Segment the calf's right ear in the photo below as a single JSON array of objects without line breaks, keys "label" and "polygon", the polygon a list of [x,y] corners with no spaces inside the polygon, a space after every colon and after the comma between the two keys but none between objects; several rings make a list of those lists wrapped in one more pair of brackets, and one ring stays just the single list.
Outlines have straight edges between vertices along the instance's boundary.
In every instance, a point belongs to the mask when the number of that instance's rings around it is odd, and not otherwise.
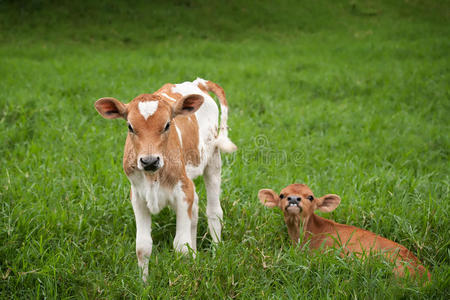
[{"label": "calf's right ear", "polygon": [[177,101],[174,106],[173,116],[190,114],[195,112],[200,108],[204,101],[204,100],[203,96],[196,94],[190,94]]},{"label": "calf's right ear", "polygon": [[105,97],[100,99],[95,102],[95,107],[99,114],[108,119],[122,118],[126,119],[126,105],[114,98],[109,97]]},{"label": "calf's right ear", "polygon": [[266,206],[269,207],[275,207],[279,206],[279,204],[280,200],[278,195],[271,189],[261,189],[258,193],[258,197],[261,203]]},{"label": "calf's right ear", "polygon": [[328,194],[319,198],[319,202],[317,207],[320,211],[325,212],[330,212],[336,209],[339,205],[341,201],[340,197],[338,195],[332,194]]}]

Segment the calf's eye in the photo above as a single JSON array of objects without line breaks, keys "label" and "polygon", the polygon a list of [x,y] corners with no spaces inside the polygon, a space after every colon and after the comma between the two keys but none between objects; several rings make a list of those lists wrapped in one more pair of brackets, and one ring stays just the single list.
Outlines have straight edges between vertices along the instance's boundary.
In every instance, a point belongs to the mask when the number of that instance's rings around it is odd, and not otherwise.
[{"label": "calf's eye", "polygon": [[134,133],[134,131],[130,123],[128,123],[128,126],[129,132]]},{"label": "calf's eye", "polygon": [[168,129],[169,131],[170,126],[170,122],[169,122],[165,125],[164,130],[165,133]]},{"label": "calf's eye", "polygon": [[314,199],[315,198],[311,195],[307,197],[308,200],[313,201]]},{"label": "calf's eye", "polygon": [[281,198],[279,199],[281,199],[285,198],[284,197],[283,193],[282,195],[281,193],[279,197]]}]

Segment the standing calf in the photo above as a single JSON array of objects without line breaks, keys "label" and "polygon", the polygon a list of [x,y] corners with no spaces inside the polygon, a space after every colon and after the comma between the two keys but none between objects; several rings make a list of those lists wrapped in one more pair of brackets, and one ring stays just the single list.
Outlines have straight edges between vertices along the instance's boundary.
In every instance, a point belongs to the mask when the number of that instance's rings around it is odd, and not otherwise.
[{"label": "standing calf", "polygon": [[[173,245],[176,250],[185,253],[190,249],[196,250],[196,238],[198,214],[198,197],[192,180],[199,176],[204,175],[207,197],[207,211],[209,231],[214,242],[220,242],[223,212],[220,205],[221,159],[219,150],[226,152],[234,152],[237,148],[228,138],[227,118],[228,112],[227,103],[223,89],[213,82],[198,78],[193,82],[186,82],[179,84],[166,84],[153,94],[142,94],[126,104],[112,98],[102,98],[95,102],[95,107],[102,116],[108,119],[122,118],[127,121],[128,133],[124,149],[123,168],[131,184],[131,200],[135,216],[137,232],[136,237],[136,252],[139,265],[142,269],[144,282],[148,275],[148,261],[152,250],[151,225],[151,214],[156,214],[169,205],[176,211],[176,233]],[[221,110],[220,131],[218,127],[219,111],[215,102],[207,92],[213,91],[220,101]]]},{"label": "standing calf", "polygon": [[396,263],[396,267],[394,271],[400,276],[404,276],[404,266],[405,264],[413,276],[418,269],[420,276],[426,274],[430,281],[430,275],[415,256],[407,249],[403,246],[373,233],[356,227],[337,223],[333,221],[323,218],[313,213],[317,209],[323,212],[332,212],[340,203],[340,197],[333,194],[329,194],[319,198],[315,197],[310,189],[305,184],[291,184],[283,189],[278,196],[272,189],[261,189],[258,194],[261,203],[268,207],[279,207],[283,212],[289,235],[294,245],[299,242],[300,234],[300,229],[304,235],[303,243],[308,242],[311,249],[319,249],[322,247],[343,247],[344,253],[367,254],[373,251],[381,251],[390,259]]}]

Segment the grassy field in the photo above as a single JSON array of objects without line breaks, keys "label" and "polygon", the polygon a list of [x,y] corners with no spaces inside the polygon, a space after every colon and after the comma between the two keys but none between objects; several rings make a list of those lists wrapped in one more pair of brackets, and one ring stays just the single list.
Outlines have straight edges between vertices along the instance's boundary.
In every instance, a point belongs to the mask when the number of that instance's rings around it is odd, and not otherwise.
[{"label": "grassy field", "polygon": [[[56,298],[189,298],[213,299],[234,298],[331,298],[450,298],[449,129],[450,5],[434,1],[252,1],[207,2],[186,0],[127,3],[116,2],[40,1],[0,1],[0,297],[5,299]],[[129,198],[129,183],[122,170],[122,152],[127,129],[124,121],[102,119],[92,105],[99,97],[112,96],[126,102],[141,93],[154,91],[165,83],[192,80],[198,76],[217,82],[225,89],[230,107],[230,136],[240,149],[234,155],[223,155],[222,205],[224,209],[223,243],[214,248],[207,232],[203,180],[196,181],[201,203],[198,237],[199,253],[195,260],[175,254],[171,246],[175,232],[175,214],[167,209],[153,218],[153,247],[148,285],[140,280],[135,253],[135,222]],[[432,283],[424,287],[411,280],[395,280],[389,263],[380,259],[344,259],[333,253],[321,254],[304,252],[292,247],[280,212],[263,208],[256,196],[261,187],[279,190],[293,181],[307,183],[318,196],[328,193],[340,194],[343,204],[333,213],[320,215],[370,230],[409,247],[432,272]]]}]

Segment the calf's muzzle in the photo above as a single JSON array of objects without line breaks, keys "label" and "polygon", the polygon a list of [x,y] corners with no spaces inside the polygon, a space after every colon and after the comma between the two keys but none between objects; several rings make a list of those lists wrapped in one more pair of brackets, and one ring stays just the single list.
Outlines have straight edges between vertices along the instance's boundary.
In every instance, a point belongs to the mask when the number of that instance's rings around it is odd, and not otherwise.
[{"label": "calf's muzzle", "polygon": [[140,163],[145,171],[149,171],[154,172],[158,170],[161,167],[160,158],[159,156],[144,156],[140,158]]},{"label": "calf's muzzle", "polygon": [[287,196],[288,203],[285,209],[290,213],[297,213],[302,211],[302,209],[300,205],[301,198],[296,196],[289,196],[288,198]]}]

